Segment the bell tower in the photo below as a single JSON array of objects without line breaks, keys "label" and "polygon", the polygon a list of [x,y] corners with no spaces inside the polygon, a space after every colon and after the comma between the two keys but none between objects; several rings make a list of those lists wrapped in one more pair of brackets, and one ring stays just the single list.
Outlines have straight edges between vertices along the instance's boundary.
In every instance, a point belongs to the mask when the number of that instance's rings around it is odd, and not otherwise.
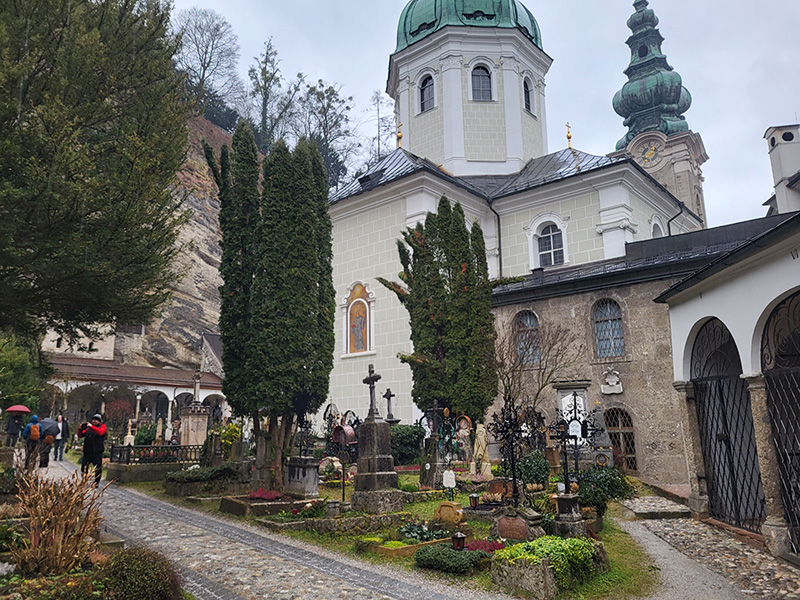
[{"label": "bell tower", "polygon": [[690,108],[692,100],[689,92],[682,84],[681,76],[669,65],[661,47],[664,40],[657,28],[659,21],[647,0],[636,0],[633,5],[636,11],[626,23],[633,33],[625,43],[631,48],[631,61],[625,72],[629,80],[613,98],[613,109],[624,119],[623,123],[629,130],[617,143],[614,156],[627,155],[634,159],[652,176],[705,222],[706,215],[703,191],[702,165],[708,158],[700,135],[691,131],[683,115]]},{"label": "bell tower", "polygon": [[395,101],[396,116],[403,128],[403,147],[415,154],[428,159],[456,176],[509,174],[519,172],[530,159],[548,154],[544,79],[553,60],[542,50],[541,34],[535,18],[520,0],[410,0],[400,15],[396,49],[390,58],[387,92]]}]

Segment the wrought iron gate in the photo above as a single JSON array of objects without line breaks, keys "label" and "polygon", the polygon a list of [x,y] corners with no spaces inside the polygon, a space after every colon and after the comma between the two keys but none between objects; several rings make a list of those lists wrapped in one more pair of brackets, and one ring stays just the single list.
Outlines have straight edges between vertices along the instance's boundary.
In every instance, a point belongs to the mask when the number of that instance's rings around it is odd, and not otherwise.
[{"label": "wrought iron gate", "polygon": [[637,466],[635,440],[635,433],[632,420],[630,414],[625,410],[618,408],[611,408],[606,410],[604,416],[608,433],[614,449],[614,455],[615,465],[620,466],[625,472],[637,472]]},{"label": "wrought iron gate", "polygon": [[767,403],[770,415],[780,477],[782,498],[789,530],[790,541],[793,553],[800,554],[800,294],[796,294],[777,306],[768,320],[762,339],[761,355],[763,372],[767,391]]},{"label": "wrought iron gate", "polygon": [[712,318],[699,332],[692,351],[692,382],[694,386],[700,440],[704,459],[709,501],[709,511],[712,517],[734,526],[759,533],[766,516],[765,501],[757,454],[749,392],[746,383],[740,376],[742,372],[738,351],[729,331],[721,321]]}]

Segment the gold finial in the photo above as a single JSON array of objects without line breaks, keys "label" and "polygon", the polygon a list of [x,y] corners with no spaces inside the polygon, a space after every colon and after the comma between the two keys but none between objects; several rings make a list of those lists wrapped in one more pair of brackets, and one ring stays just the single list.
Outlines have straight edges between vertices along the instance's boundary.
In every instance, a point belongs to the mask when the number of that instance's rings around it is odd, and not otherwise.
[{"label": "gold finial", "polygon": [[401,130],[402,128],[402,123],[398,123],[397,130],[397,147],[400,148],[402,147],[402,141],[403,135]]},{"label": "gold finial", "polygon": [[571,126],[569,122],[568,121],[566,125],[567,129],[567,133],[568,147],[570,149],[572,148],[571,143],[572,137],[573,137],[571,133]]}]

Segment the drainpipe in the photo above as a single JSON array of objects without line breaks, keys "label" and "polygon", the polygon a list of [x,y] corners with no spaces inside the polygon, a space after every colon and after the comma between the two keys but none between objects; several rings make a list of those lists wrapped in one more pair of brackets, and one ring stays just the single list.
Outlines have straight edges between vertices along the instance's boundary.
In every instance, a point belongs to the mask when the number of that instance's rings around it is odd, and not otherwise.
[{"label": "drainpipe", "polygon": [[495,210],[490,202],[487,204],[496,217],[497,242],[498,248],[498,278],[502,278],[503,276],[502,241],[501,224],[500,216]]},{"label": "drainpipe", "polygon": [[685,208],[685,204],[681,201],[679,201],[680,212],[670,219],[669,220],[667,224],[668,230],[668,236],[672,236],[671,229],[671,223],[680,216],[684,213]]}]

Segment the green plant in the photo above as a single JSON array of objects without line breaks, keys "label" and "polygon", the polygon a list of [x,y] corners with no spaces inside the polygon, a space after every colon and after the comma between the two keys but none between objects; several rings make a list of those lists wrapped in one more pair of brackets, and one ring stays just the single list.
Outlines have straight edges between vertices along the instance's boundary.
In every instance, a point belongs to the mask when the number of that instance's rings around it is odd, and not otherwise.
[{"label": "green plant", "polygon": [[412,484],[401,484],[398,486],[401,491],[410,493],[414,493],[419,491],[419,486]]},{"label": "green plant", "polygon": [[403,541],[394,540],[390,541],[387,541],[382,545],[388,548],[396,548],[403,547],[409,545],[409,544]]},{"label": "green plant", "polygon": [[397,531],[398,536],[402,539],[407,538],[416,540],[416,543],[430,541],[446,537],[446,532],[440,528],[431,529],[424,520],[419,520],[412,518],[400,527]]},{"label": "green plant", "polygon": [[119,551],[99,567],[99,576],[104,582],[109,597],[130,600],[183,600],[178,574],[170,561],[158,552],[145,548],[131,548]]},{"label": "green plant", "polygon": [[18,492],[17,478],[15,469],[13,467],[3,471],[0,475],[0,494],[7,495],[16,495]]},{"label": "green plant", "polygon": [[450,573],[466,573],[490,557],[489,553],[481,550],[469,551],[457,551],[447,544],[439,544],[420,548],[414,555],[415,564],[420,567],[432,569]]},{"label": "green plant", "polygon": [[595,508],[601,517],[606,512],[608,500],[621,499],[632,497],[634,492],[633,488],[628,482],[623,472],[616,468],[595,466],[580,472],[578,479],[579,488],[578,492],[580,503],[584,506]]},{"label": "green plant", "polygon": [[540,452],[536,451],[522,458],[517,464],[519,476],[523,483],[528,484],[539,484],[543,486],[547,483],[550,473],[551,467],[547,459]]},{"label": "green plant", "polygon": [[534,541],[510,546],[495,552],[496,559],[513,562],[524,560],[538,564],[545,557],[549,559],[550,565],[553,569],[556,581],[560,588],[568,589],[592,576],[595,550],[591,542],[581,538],[562,538],[554,536],[543,536]]},{"label": "green plant", "polygon": [[425,436],[425,430],[421,427],[417,425],[404,425],[398,424],[391,428],[391,452],[394,459],[395,465],[404,465],[413,464],[416,459],[420,456],[421,444]]},{"label": "green plant", "polygon": [[156,424],[144,424],[138,427],[134,442],[135,445],[151,445],[156,437]]},{"label": "green plant", "polygon": [[357,553],[362,553],[367,551],[370,546],[383,543],[383,540],[379,537],[373,536],[368,537],[363,537],[355,539],[353,550]]},{"label": "green plant", "polygon": [[19,532],[16,528],[11,526],[7,523],[2,523],[0,526],[0,552],[6,552],[24,538],[24,535]]},{"label": "green plant", "polygon": [[491,472],[494,477],[504,477],[505,475],[505,471],[502,465],[500,464],[496,464],[498,465],[492,465],[491,468]]},{"label": "green plant", "polygon": [[229,463],[224,463],[220,465],[180,471],[169,472],[165,475],[165,479],[181,483],[234,478],[238,475],[237,470]]}]

